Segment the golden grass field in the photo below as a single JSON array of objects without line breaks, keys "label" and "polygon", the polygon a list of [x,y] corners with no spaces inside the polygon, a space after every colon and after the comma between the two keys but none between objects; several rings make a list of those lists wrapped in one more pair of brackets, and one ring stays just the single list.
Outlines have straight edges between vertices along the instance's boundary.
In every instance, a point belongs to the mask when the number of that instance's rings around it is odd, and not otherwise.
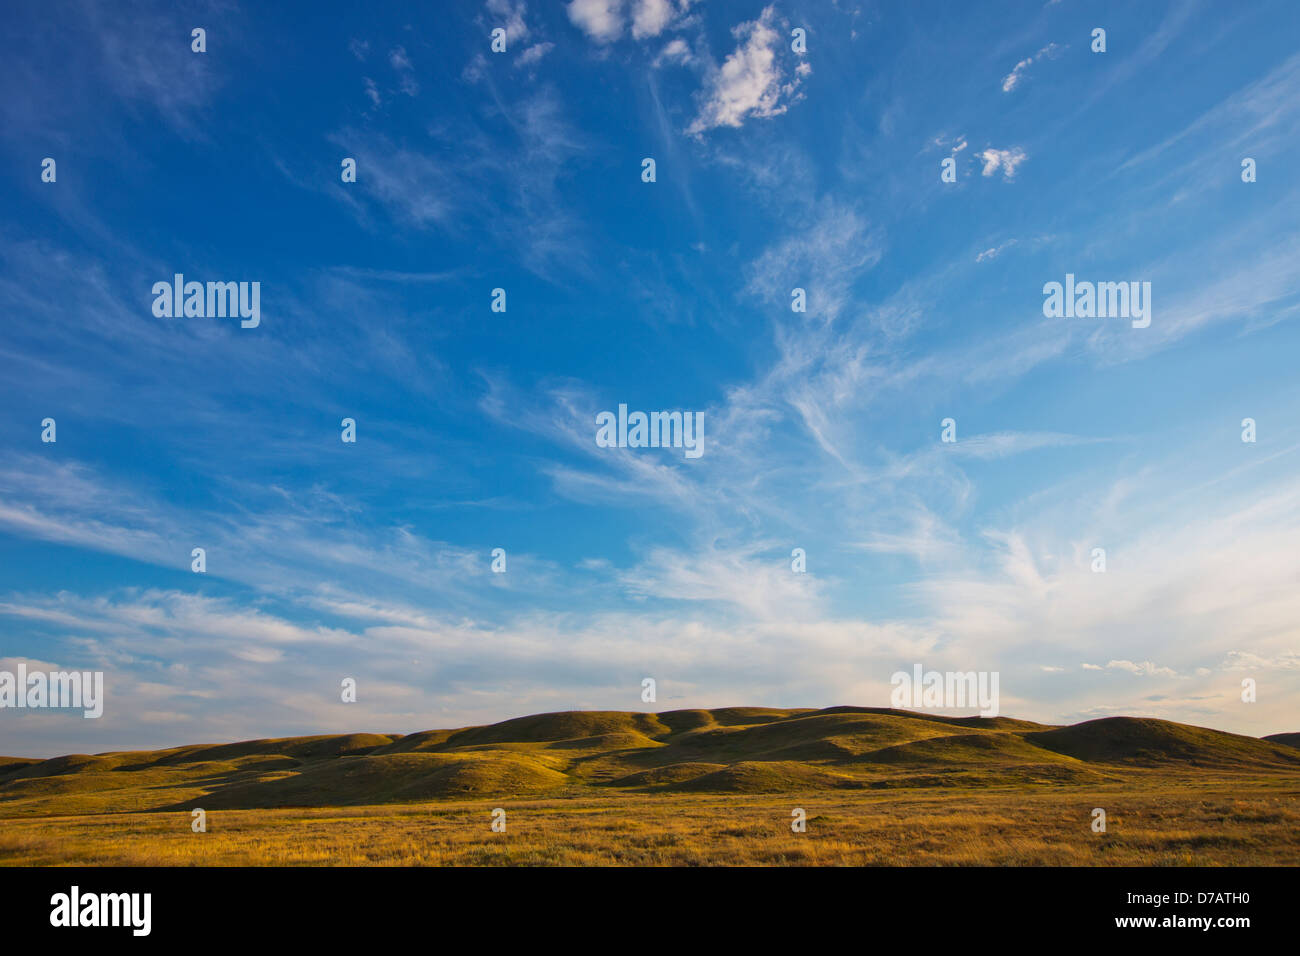
[{"label": "golden grass field", "polygon": [[[1300,863],[1300,750],[1292,745],[1155,720],[1113,718],[1060,728],[1003,718],[949,718],[870,708],[833,708],[820,711],[734,708],[657,714],[591,712],[539,715],[489,726],[399,736],[354,734],[0,763],[0,865],[935,865],[1080,866],[1289,865]],[[206,810],[208,832],[191,832],[191,809]],[[1093,808],[1106,809],[1107,833],[1091,830]],[[793,808],[806,811],[807,831],[791,832]],[[492,809],[506,810],[506,832],[492,832]]]}]

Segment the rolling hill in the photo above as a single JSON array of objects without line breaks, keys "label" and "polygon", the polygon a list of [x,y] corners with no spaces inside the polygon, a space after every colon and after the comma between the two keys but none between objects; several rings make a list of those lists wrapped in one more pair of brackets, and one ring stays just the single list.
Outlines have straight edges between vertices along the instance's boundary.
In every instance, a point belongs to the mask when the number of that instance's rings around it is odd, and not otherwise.
[{"label": "rolling hill", "polygon": [[449,799],[579,795],[585,793],[769,793],[1003,786],[1024,787],[1102,783],[1139,771],[1300,774],[1296,733],[1260,739],[1154,719],[1115,717],[1058,727],[1007,718],[955,718],[879,708],[837,707],[819,710],[738,707],[656,713],[582,711],[532,715],[485,726],[397,735],[358,733],[187,746],[158,751],[68,755],[45,760],[0,757],[0,816],[184,809],[198,804],[211,809],[354,806]]}]

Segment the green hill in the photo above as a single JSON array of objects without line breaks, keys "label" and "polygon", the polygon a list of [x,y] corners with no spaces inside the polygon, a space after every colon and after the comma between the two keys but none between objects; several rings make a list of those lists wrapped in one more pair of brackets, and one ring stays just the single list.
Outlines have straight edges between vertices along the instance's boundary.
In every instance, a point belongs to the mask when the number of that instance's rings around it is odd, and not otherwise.
[{"label": "green hill", "polygon": [[0,757],[0,816],[177,809],[186,807],[241,808],[353,806],[471,797],[570,796],[598,787],[603,791],[755,793],[894,788],[1036,786],[1113,781],[1134,770],[1300,773],[1300,734],[1259,739],[1155,719],[1114,717],[1058,728],[1010,718],[956,718],[879,708],[839,707],[819,709],[736,708],[663,712],[567,712],[532,715],[489,725],[400,735],[358,733],[187,746],[158,751],[68,755],[45,760]]},{"label": "green hill", "polygon": [[1111,717],[1038,733],[1025,734],[1025,739],[1038,746],[1085,761],[1145,765],[1177,763],[1189,766],[1290,766],[1299,754],[1276,742],[1149,718]]}]

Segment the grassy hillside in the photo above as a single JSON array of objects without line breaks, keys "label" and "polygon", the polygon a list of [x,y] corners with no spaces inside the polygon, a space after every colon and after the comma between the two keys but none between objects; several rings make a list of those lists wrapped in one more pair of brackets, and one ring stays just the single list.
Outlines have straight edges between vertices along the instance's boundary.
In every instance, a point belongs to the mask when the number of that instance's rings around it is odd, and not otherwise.
[{"label": "grassy hillside", "polygon": [[401,735],[348,734],[187,746],[160,751],[69,755],[41,761],[0,757],[0,817],[173,810],[200,805],[209,809],[361,806],[471,798],[568,797],[612,792],[753,794],[948,788],[1039,787],[1105,784],[1133,771],[1295,774],[1300,771],[1300,750],[1282,738],[1263,740],[1159,720],[1115,717],[1059,728],[1006,718],[954,718],[875,708],[836,707],[822,710],[735,708],[662,712],[569,712],[533,715],[484,726]]}]

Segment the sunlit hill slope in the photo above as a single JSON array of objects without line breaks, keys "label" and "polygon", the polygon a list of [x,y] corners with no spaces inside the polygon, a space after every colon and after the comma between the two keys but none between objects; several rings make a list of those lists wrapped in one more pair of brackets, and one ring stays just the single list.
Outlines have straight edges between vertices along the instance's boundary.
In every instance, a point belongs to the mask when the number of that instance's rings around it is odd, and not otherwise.
[{"label": "sunlit hill slope", "polygon": [[485,726],[397,735],[362,733],[187,746],[158,751],[71,755],[45,760],[0,757],[0,816],[182,809],[201,801],[206,809],[348,806],[450,799],[672,792],[764,793],[905,788],[1040,787],[1102,783],[1145,770],[1162,772],[1300,774],[1300,753],[1294,733],[1259,739],[1155,719],[1116,717],[1057,727],[1008,718],[954,718],[875,708],[837,707],[820,710],[737,708],[659,712],[570,712],[534,715]]}]

